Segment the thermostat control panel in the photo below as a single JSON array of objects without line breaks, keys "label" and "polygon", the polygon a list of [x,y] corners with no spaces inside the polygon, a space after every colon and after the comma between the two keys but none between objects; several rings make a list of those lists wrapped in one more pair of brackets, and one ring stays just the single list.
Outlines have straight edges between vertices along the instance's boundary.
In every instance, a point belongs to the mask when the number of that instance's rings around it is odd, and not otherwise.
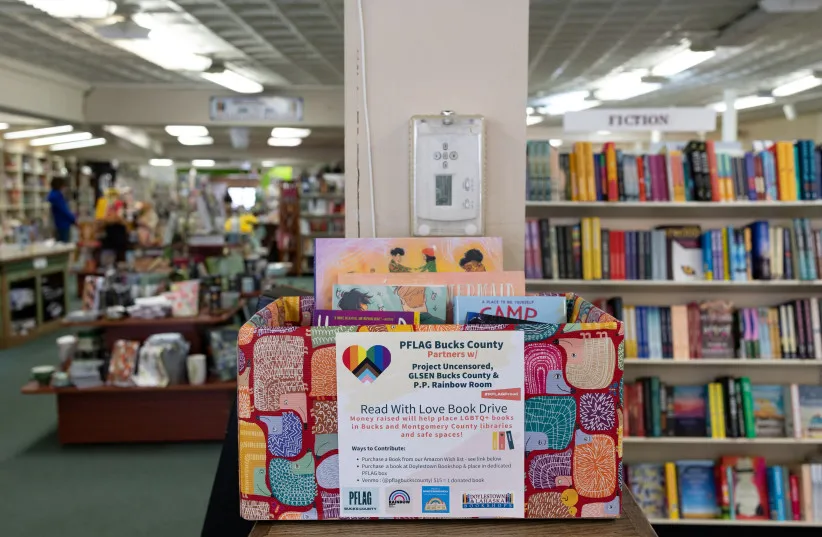
[{"label": "thermostat control panel", "polygon": [[483,116],[459,115],[446,111],[440,115],[412,116],[410,125],[411,135],[411,198],[412,202],[411,233],[416,236],[476,236],[484,234],[484,218],[485,132]]}]

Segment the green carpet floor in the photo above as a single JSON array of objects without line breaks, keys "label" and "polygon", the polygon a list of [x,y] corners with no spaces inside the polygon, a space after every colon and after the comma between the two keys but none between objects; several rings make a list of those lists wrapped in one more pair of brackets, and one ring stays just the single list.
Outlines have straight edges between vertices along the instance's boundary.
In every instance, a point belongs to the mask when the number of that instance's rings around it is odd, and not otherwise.
[{"label": "green carpet floor", "polygon": [[221,447],[220,443],[203,443],[128,445],[61,446],[57,440],[55,399],[50,396],[22,396],[18,389],[27,380],[31,366],[56,363],[54,338],[60,333],[41,338],[29,344],[0,352],[0,498],[0,535],[11,537],[31,537],[54,534],[64,537],[182,537],[199,535]]},{"label": "green carpet floor", "polygon": [[[187,537],[200,534],[221,447],[217,442],[203,443],[61,446],[57,438],[56,402],[53,396],[22,396],[19,388],[29,379],[31,366],[57,363],[55,339],[64,332],[44,336],[25,345],[0,352],[0,501],[0,537],[38,537],[51,534],[67,537]],[[279,283],[313,291],[313,278],[286,278]]]}]

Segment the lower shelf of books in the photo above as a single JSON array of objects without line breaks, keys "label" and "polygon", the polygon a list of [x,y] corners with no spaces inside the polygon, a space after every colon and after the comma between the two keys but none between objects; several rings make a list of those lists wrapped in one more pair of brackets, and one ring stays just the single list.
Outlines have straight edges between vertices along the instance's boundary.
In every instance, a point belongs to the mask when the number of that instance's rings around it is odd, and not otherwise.
[{"label": "lower shelf of books", "polygon": [[648,521],[653,525],[704,525],[727,526],[769,526],[792,527],[822,527],[822,522],[810,521],[788,521],[766,520],[741,520],[719,519],[676,519],[652,518]]},{"label": "lower shelf of books", "polygon": [[768,445],[822,445],[822,438],[795,438],[791,437],[781,438],[719,438],[697,437],[623,437],[624,444],[710,444],[745,445],[749,444]]}]

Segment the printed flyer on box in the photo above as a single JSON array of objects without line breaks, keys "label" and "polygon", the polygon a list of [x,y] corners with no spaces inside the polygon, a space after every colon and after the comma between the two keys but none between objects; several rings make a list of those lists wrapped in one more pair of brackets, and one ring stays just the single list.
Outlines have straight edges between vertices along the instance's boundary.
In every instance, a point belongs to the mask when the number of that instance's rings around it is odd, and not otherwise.
[{"label": "printed flyer on box", "polygon": [[524,492],[521,479],[524,474],[523,332],[503,332],[371,333],[365,332],[341,333],[336,336],[340,494],[341,517],[497,517],[520,518],[524,516]]}]

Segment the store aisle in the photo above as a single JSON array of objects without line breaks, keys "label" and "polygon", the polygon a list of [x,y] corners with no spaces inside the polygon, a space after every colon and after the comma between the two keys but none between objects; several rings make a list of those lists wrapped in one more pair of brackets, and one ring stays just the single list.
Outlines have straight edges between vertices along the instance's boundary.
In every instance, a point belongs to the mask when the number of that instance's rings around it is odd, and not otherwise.
[{"label": "store aisle", "polygon": [[81,446],[61,447],[57,441],[55,399],[49,396],[20,396],[19,389],[29,376],[29,370],[34,365],[55,363],[54,339],[61,333],[56,333],[14,349],[0,351],[0,488],[3,498],[0,504],[0,533],[13,537],[31,537],[59,532],[62,537],[143,537],[182,537],[199,535],[220,450],[219,443],[154,445]]}]

